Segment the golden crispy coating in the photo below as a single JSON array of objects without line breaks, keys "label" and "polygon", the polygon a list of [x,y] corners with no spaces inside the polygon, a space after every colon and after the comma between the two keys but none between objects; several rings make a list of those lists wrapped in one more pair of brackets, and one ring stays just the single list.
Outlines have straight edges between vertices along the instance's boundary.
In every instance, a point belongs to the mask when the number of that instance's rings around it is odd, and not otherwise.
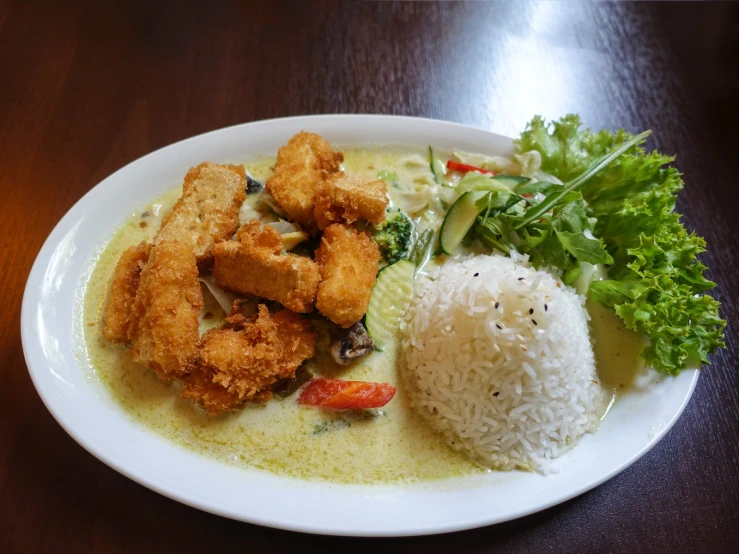
[{"label": "golden crispy coating", "polygon": [[319,229],[324,230],[330,225],[336,223],[345,223],[350,224],[360,219],[366,220],[374,224],[378,224],[385,220],[385,211],[388,205],[387,188],[385,182],[379,178],[374,180],[357,176],[351,176],[344,173],[330,175],[321,186],[316,196],[315,205],[315,216]]},{"label": "golden crispy coating", "polygon": [[280,379],[291,378],[302,362],[315,354],[316,335],[309,322],[294,312],[284,310],[272,316],[264,305],[260,305],[258,315],[244,324],[243,328],[231,329],[213,329],[205,334],[201,342],[198,365],[185,380],[181,393],[183,397],[195,400],[212,416],[239,408],[247,401],[265,402],[271,398],[270,386]]},{"label": "golden crispy coating", "polygon": [[186,373],[196,360],[199,340],[199,311],[203,306],[202,292],[199,284],[196,258],[189,244],[178,241],[162,241],[151,248],[148,261],[141,274],[140,281],[133,308],[129,330],[129,338],[132,342],[131,355],[135,361],[147,365],[157,373],[160,378],[167,379]]},{"label": "golden crispy coating", "polygon": [[300,132],[291,138],[288,143],[279,149],[273,175],[268,179],[265,185],[267,191],[292,220],[302,226],[304,230],[314,236],[317,232],[314,210],[315,196],[322,182],[330,175],[339,171],[339,165],[343,160],[343,155],[339,152],[333,152],[328,142],[318,135],[312,133]]},{"label": "golden crispy coating", "polygon": [[191,246],[200,264],[207,264],[211,261],[213,245],[230,238],[237,229],[239,210],[245,198],[246,177],[244,166],[222,165],[206,162],[189,169],[183,184],[183,193],[169,214],[163,219],[161,227],[154,239],[155,245],[161,241],[176,240],[185,242]]},{"label": "golden crispy coating", "polygon": [[315,254],[315,259],[319,266],[322,280],[318,289],[316,307],[321,313],[342,327],[347,328],[361,319],[367,310],[372,288],[375,283],[380,255],[378,247],[366,234],[358,232],[349,225],[334,224],[325,229],[320,245]]},{"label": "golden crispy coating", "polygon": [[111,284],[107,304],[103,316],[103,326],[102,331],[104,338],[111,342],[118,343],[127,342],[130,316],[139,284],[141,272],[147,260],[151,246],[144,241],[138,245],[131,247],[124,251],[115,268]]},{"label": "golden crispy coating", "polygon": [[311,325],[304,317],[286,309],[273,315],[272,320],[276,325],[283,344],[282,355],[280,359],[281,368],[278,373],[278,379],[290,378],[294,377],[295,372],[302,362],[313,357],[315,353],[316,334]]},{"label": "golden crispy coating", "polygon": [[253,295],[277,301],[294,312],[306,313],[313,310],[320,276],[316,263],[308,258],[288,253],[282,254],[282,239],[277,231],[254,220],[241,227],[237,233],[236,240],[221,243],[214,248],[215,262],[213,272],[218,285],[241,294]]}]

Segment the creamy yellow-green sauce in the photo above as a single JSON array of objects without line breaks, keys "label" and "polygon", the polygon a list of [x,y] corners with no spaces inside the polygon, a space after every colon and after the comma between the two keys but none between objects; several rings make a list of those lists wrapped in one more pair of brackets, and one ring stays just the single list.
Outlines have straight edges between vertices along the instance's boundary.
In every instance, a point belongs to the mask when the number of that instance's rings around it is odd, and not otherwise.
[{"label": "creamy yellow-green sauce", "polygon": [[[152,238],[158,229],[161,217],[169,210],[181,193],[181,187],[175,188],[131,216],[115,234],[97,260],[86,290],[82,313],[87,355],[95,377],[101,381],[115,403],[144,427],[190,450],[232,464],[299,478],[349,483],[380,483],[425,481],[484,472],[485,468],[453,449],[412,410],[399,382],[396,360],[397,346],[382,352],[374,352],[355,365],[347,368],[336,365],[325,352],[309,362],[321,374],[342,379],[387,382],[399,387],[396,396],[385,408],[354,413],[330,413],[314,408],[298,407],[294,397],[273,400],[265,405],[249,405],[242,412],[216,417],[209,417],[190,401],[179,397],[179,384],[161,382],[150,370],[131,361],[123,348],[111,347],[101,338],[100,325],[108,283],[121,253],[130,246]],[[643,345],[640,337],[624,328],[620,318],[599,306],[588,304],[593,332],[598,373],[604,387],[617,393],[628,387],[639,366],[638,353]],[[389,186],[389,195],[395,205],[411,211],[429,184],[428,170],[423,154],[378,149],[344,149],[345,170],[374,178],[382,169],[397,173],[398,186]],[[205,290],[202,330],[220,323],[224,315],[214,298]],[[255,178],[262,181],[270,175],[273,158],[244,164]],[[327,349],[327,338],[317,346]],[[252,197],[247,207],[254,207]]]}]

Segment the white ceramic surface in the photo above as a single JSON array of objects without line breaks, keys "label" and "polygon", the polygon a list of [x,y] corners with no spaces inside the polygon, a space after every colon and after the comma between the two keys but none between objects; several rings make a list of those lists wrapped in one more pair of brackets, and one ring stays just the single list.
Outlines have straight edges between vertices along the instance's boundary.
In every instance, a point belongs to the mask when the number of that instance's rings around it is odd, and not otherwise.
[{"label": "white ceramic surface", "polygon": [[63,428],[88,451],[124,475],[164,495],[203,510],[244,521],[286,529],[325,534],[379,536],[429,534],[472,528],[509,520],[541,510],[581,494],[617,474],[651,449],[679,418],[694,389],[699,372],[685,370],[679,377],[664,379],[640,393],[631,393],[616,404],[597,434],[584,437],[579,446],[553,463],[558,472],[547,477],[524,473],[498,473],[405,486],[353,486],[300,481],[254,470],[247,471],[189,452],[134,423],[112,402],[81,361],[80,312],[78,303],[92,268],[92,261],[127,215],[181,181],[188,168],[203,161],[236,162],[261,154],[272,155],[292,134],[303,129],[321,134],[334,144],[406,143],[416,146],[430,144],[441,150],[457,149],[486,154],[511,154],[512,140],[489,132],[447,122],[394,116],[326,115],[261,121],[211,132],[166,147],[125,166],[92,189],[62,218],[43,246],[29,275],[22,306],[22,341],[29,372],[44,403]]}]

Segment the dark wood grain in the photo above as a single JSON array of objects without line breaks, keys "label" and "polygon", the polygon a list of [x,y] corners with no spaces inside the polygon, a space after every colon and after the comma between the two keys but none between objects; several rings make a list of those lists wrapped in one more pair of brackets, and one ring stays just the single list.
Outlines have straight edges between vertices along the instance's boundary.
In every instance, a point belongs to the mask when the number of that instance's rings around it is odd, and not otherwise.
[{"label": "dark wood grain", "polygon": [[[38,2],[0,1],[0,284],[5,310],[0,327],[0,552],[207,552],[243,550],[250,552],[325,551],[536,552],[737,552],[739,541],[739,383],[737,376],[739,297],[739,188],[737,184],[739,109],[739,4],[595,3],[556,2],[470,3],[213,2],[205,12],[193,2]],[[103,177],[141,155],[188,136],[232,124],[277,116],[338,112],[368,112],[424,116],[460,122],[515,135],[534,113],[554,117],[578,111],[590,127],[654,129],[653,146],[674,154],[688,184],[678,204],[688,226],[708,238],[709,252],[705,255],[728,321],[727,346],[703,373],[693,399],[674,429],[647,456],[607,483],[567,503],[514,522],[440,537],[386,540],[343,539],[300,535],[229,521],[178,504],[127,480],[86,453],[54,422],[33,389],[24,362],[19,333],[19,311],[25,279],[42,241],[68,208]]]}]

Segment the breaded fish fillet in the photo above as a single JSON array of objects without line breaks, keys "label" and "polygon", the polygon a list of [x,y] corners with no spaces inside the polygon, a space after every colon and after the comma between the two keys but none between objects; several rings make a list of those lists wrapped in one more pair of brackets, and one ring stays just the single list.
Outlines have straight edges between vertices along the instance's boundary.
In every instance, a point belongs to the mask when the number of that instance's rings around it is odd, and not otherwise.
[{"label": "breaded fish fillet", "polygon": [[273,175],[267,181],[265,185],[267,191],[285,212],[291,220],[302,226],[304,230],[314,236],[317,232],[314,210],[315,196],[324,180],[330,175],[340,170],[339,164],[343,161],[343,154],[332,150],[328,142],[318,135],[312,133],[300,132],[291,138],[288,143],[279,149]]},{"label": "breaded fish fillet", "polygon": [[272,320],[277,326],[278,332],[283,344],[283,349],[280,361],[281,366],[277,379],[294,378],[295,372],[302,362],[313,357],[315,353],[316,334],[308,320],[292,311],[286,309],[272,315]]},{"label": "breaded fish fillet", "polygon": [[213,245],[231,238],[238,225],[238,214],[245,197],[246,178],[244,166],[224,165],[205,162],[189,170],[183,183],[183,193],[170,212],[163,220],[159,231],[153,240],[155,244],[163,241],[176,240],[185,242],[191,246],[200,264],[207,264],[211,261]]},{"label": "breaded fish fillet", "polygon": [[141,272],[148,258],[151,246],[145,242],[141,242],[139,245],[133,246],[124,251],[115,268],[111,283],[107,304],[103,316],[102,334],[106,340],[116,343],[127,342],[130,317],[140,280]]},{"label": "breaded fish fillet", "polygon": [[276,301],[295,312],[305,313],[313,310],[320,276],[316,263],[305,257],[288,253],[282,254],[282,240],[278,231],[255,220],[241,227],[237,233],[236,240],[220,243],[214,249],[215,262],[213,272],[217,284],[238,293],[257,296]]},{"label": "breaded fish fillet", "polygon": [[198,365],[184,381],[181,396],[197,401],[211,416],[236,409],[248,401],[264,402],[272,397],[269,387],[279,380],[292,377],[303,361],[314,356],[316,336],[309,322],[297,314],[286,309],[272,316],[264,305],[260,305],[258,315],[245,323],[242,328],[209,330],[202,338]]},{"label": "breaded fish fillet", "polygon": [[361,219],[368,221],[373,224],[380,224],[385,218],[385,211],[388,205],[387,187],[384,181],[380,179],[370,179],[343,173],[332,174],[321,186],[316,196],[315,205],[315,216],[319,230],[324,230],[330,225],[336,223],[345,223],[350,224]]},{"label": "breaded fish fillet", "polygon": [[326,229],[314,257],[318,264],[322,280],[317,293],[316,308],[325,316],[342,327],[347,328],[361,319],[366,313],[378,270],[378,264],[381,256],[377,246],[366,234],[358,232],[351,226],[340,224],[333,224]]},{"label": "breaded fish fillet", "polygon": [[147,365],[156,372],[159,377],[165,380],[185,373],[196,360],[199,340],[199,312],[203,305],[203,299],[199,281],[196,257],[188,243],[177,241],[162,241],[151,248],[148,261],[142,272],[132,312],[129,335],[132,345],[130,352],[135,361]]}]

